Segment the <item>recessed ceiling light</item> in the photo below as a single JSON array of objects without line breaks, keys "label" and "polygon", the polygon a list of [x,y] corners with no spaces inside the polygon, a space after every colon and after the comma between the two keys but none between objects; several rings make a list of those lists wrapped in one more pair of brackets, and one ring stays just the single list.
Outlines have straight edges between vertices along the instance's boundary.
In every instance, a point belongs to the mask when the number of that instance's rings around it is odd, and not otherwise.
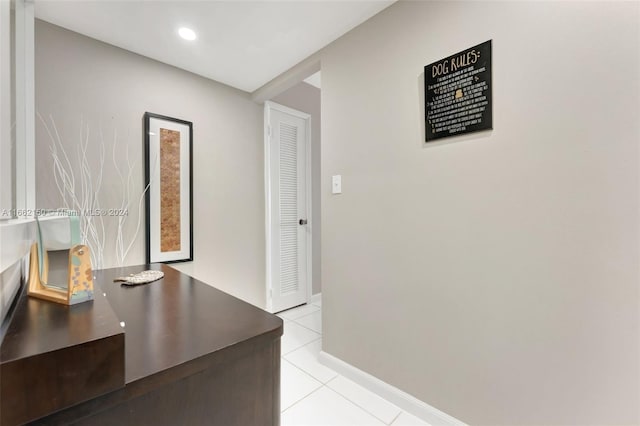
[{"label": "recessed ceiling light", "polygon": [[191,41],[195,40],[197,37],[195,32],[191,29],[184,27],[183,27],[178,30],[179,35],[183,38],[183,39]]}]

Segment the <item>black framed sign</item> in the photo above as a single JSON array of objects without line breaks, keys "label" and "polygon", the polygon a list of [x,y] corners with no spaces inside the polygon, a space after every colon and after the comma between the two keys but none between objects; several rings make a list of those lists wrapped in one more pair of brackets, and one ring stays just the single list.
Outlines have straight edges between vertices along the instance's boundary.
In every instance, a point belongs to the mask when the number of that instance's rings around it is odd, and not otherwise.
[{"label": "black framed sign", "polygon": [[484,130],[492,129],[492,84],[491,53],[492,41],[490,40],[428,65],[424,67],[425,89],[425,110],[426,138],[427,142],[441,138]]},{"label": "black framed sign", "polygon": [[192,149],[193,127],[191,122],[146,112],[144,117],[145,152],[146,164],[145,173],[147,237],[147,263],[193,261],[192,192]]}]

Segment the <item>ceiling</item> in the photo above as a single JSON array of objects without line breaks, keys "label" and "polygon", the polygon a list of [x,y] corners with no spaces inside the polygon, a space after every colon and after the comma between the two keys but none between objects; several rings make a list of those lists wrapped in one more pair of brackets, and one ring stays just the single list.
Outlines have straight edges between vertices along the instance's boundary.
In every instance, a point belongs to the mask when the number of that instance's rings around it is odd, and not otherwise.
[{"label": "ceiling", "polygon": [[[53,0],[36,0],[35,12],[37,18],[122,48],[186,70],[248,92],[252,92],[393,3],[393,0],[318,1],[302,0],[276,1],[221,1],[205,0],[195,1],[133,0],[126,1],[110,0],[91,1]],[[198,36],[194,42],[181,39],[177,34],[180,27],[192,28]]]}]

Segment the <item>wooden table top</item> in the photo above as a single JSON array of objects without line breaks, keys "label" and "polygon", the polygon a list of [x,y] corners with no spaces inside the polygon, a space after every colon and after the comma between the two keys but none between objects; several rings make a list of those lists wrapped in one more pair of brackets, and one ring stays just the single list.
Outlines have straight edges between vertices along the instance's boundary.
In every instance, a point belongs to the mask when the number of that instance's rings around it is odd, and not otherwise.
[{"label": "wooden table top", "polygon": [[[130,383],[247,340],[261,336],[272,340],[280,337],[283,332],[283,323],[280,318],[201,282],[163,263],[122,268],[116,268],[96,271],[96,284],[106,296],[118,318],[125,323],[125,341],[126,383]],[[114,278],[142,271],[148,269],[162,270],[165,275],[162,280],[129,288],[113,282]],[[97,289],[96,297],[104,297]]]},{"label": "wooden table top", "polygon": [[0,351],[0,361],[3,363],[39,355],[73,346],[95,341],[123,333],[117,317],[107,300],[96,290],[96,300],[75,305],[69,306],[34,298],[28,297],[25,289],[17,303],[14,313],[3,340]]}]

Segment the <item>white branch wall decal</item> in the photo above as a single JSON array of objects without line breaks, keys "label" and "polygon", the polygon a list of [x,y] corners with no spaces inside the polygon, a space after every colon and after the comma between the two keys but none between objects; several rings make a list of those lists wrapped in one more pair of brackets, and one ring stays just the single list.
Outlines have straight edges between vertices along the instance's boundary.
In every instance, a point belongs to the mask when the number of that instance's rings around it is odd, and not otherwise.
[{"label": "white branch wall decal", "polygon": [[[125,265],[142,227],[142,217],[144,209],[144,199],[148,186],[144,187],[140,192],[136,191],[136,173],[142,173],[138,161],[130,161],[128,144],[119,144],[117,131],[114,132],[111,150],[112,164],[118,182],[110,182],[117,187],[119,201],[115,205],[105,209],[103,189],[105,182],[103,181],[106,161],[104,135],[101,129],[93,136],[90,126],[81,119],[78,143],[75,147],[75,157],[70,155],[64,145],[53,117],[49,116],[48,122],[38,113],[39,118],[49,138],[49,145],[53,167],[53,178],[62,203],[59,207],[78,211],[80,215],[81,234],[82,242],[90,247],[92,265],[94,269],[102,269],[105,265],[105,252],[108,239],[114,248],[113,258],[117,267]],[[127,232],[127,225],[130,214],[136,216],[132,232]],[[105,221],[115,221],[115,232],[107,232]],[[91,144],[93,138],[97,140],[97,148]],[[124,161],[119,159],[123,154],[124,149]]]}]

